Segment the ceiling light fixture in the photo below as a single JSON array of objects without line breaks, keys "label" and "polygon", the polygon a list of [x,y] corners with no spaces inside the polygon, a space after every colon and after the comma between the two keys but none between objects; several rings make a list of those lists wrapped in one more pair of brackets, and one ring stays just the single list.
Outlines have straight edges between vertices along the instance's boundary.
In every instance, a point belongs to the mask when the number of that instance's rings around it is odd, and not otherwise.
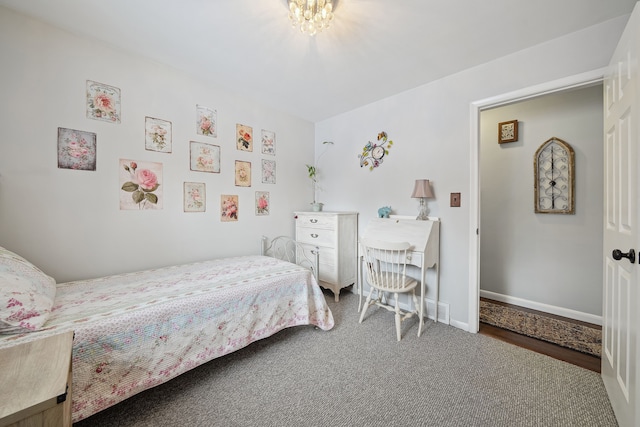
[{"label": "ceiling light fixture", "polygon": [[312,36],[321,31],[329,27],[334,17],[332,0],[289,0],[289,18],[294,28],[299,28],[301,32],[306,33]]}]

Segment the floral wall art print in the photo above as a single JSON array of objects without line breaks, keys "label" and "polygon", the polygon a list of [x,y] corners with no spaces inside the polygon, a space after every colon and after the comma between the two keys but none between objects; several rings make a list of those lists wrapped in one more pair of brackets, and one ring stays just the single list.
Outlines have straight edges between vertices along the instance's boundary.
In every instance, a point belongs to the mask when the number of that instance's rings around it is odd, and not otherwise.
[{"label": "floral wall art print", "polygon": [[97,137],[95,133],[65,128],[58,128],[58,168],[95,171],[96,165]]},{"label": "floral wall art print", "polygon": [[87,118],[115,123],[120,123],[120,116],[121,100],[120,89],[115,87],[92,81],[87,80],[86,85],[87,109]]},{"label": "floral wall art print", "polygon": [[163,167],[162,163],[136,161],[132,160],[120,159],[119,164],[120,196],[120,210],[157,210],[163,208],[162,174]]},{"label": "floral wall art print", "polygon": [[271,184],[276,184],[276,162],[273,160],[268,160],[262,159],[262,183]]},{"label": "floral wall art print", "polygon": [[155,151],[167,153],[172,153],[172,122],[150,117],[145,117],[145,149],[151,151]]},{"label": "floral wall art print", "polygon": [[239,208],[238,199],[238,195],[221,195],[221,221],[225,222],[238,221]]},{"label": "floral wall art print", "polygon": [[251,163],[249,162],[235,160],[235,185],[242,187],[251,187]]},{"label": "floral wall art print", "polygon": [[255,203],[256,207],[255,214],[259,216],[269,215],[270,207],[269,192],[261,191],[256,191],[255,196]]},{"label": "floral wall art print", "polygon": [[253,152],[253,131],[252,127],[240,124],[237,124],[236,127],[237,149],[241,151]]},{"label": "floral wall art print", "polygon": [[276,155],[275,148],[275,132],[262,129],[261,133],[262,149],[262,154],[272,155]]},{"label": "floral wall art print", "polygon": [[205,212],[206,208],[206,198],[205,183],[189,182],[184,182],[184,212]]},{"label": "floral wall art print", "polygon": [[203,135],[213,137],[217,137],[217,111],[200,105],[196,105],[196,127],[198,135]]},{"label": "floral wall art print", "polygon": [[192,141],[190,143],[190,169],[194,171],[216,173],[220,173],[220,146]]}]

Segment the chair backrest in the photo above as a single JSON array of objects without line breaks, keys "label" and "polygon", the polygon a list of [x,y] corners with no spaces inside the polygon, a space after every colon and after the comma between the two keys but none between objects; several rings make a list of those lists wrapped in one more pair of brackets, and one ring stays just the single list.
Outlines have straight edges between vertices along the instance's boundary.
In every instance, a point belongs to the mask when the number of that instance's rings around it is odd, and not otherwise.
[{"label": "chair backrest", "polygon": [[374,287],[385,291],[402,292],[408,286],[415,283],[415,279],[406,276],[406,271],[407,251],[411,248],[411,244],[407,242],[391,242],[369,239],[362,239],[360,243],[367,273],[367,279],[370,285]]}]

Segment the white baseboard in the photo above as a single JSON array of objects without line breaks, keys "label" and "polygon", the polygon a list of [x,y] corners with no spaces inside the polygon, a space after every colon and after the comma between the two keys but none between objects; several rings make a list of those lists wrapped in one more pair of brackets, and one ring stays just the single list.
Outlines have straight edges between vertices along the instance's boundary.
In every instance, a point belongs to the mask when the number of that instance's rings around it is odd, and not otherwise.
[{"label": "white baseboard", "polygon": [[564,317],[602,326],[602,316],[595,315],[574,310],[523,299],[521,298],[505,295],[489,291],[480,290],[480,296],[488,299],[516,305]]},{"label": "white baseboard", "polygon": [[469,332],[469,324],[465,322],[461,322],[454,319],[450,321],[450,325],[459,329]]},{"label": "white baseboard", "polygon": [[[438,302],[438,322],[443,323],[448,325],[450,323],[449,310],[449,304],[442,302]],[[435,305],[435,301],[427,298],[426,301],[426,310],[427,318],[432,320],[436,317],[434,315]]]}]

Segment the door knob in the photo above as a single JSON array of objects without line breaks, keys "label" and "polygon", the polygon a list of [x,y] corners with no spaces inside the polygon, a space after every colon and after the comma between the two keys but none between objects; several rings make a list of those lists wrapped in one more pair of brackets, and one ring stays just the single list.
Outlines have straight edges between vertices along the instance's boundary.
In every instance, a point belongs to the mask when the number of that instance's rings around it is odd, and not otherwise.
[{"label": "door knob", "polygon": [[616,260],[620,260],[623,258],[627,258],[632,264],[635,263],[636,256],[635,251],[634,249],[630,249],[629,252],[625,253],[622,252],[618,249],[614,249],[612,253],[613,258]]}]

